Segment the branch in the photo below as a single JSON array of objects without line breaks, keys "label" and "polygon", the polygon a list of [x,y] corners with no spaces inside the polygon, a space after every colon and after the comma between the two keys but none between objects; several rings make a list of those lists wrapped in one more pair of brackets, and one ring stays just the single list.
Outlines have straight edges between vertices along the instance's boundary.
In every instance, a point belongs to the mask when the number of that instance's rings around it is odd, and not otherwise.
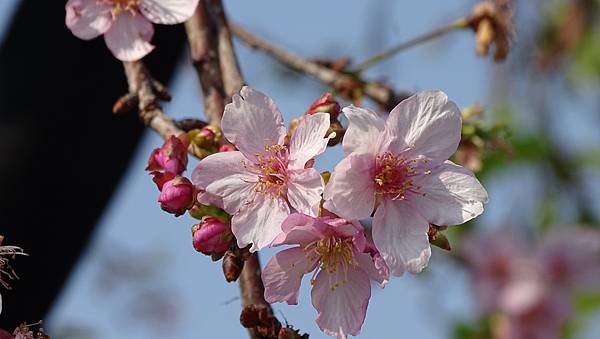
[{"label": "branch", "polygon": [[216,25],[207,11],[207,6],[204,1],[200,1],[193,16],[185,22],[186,31],[190,48],[190,53],[193,64],[199,78],[202,90],[205,115],[209,118],[209,122],[214,125],[219,125],[224,110],[225,94],[220,66],[219,55],[217,52],[217,36]]},{"label": "branch", "polygon": [[366,95],[383,107],[388,110],[394,107],[397,103],[411,95],[408,93],[396,93],[389,88],[374,82],[365,82],[355,77],[326,67],[316,62],[301,57],[271,44],[265,40],[250,33],[238,25],[230,23],[231,30],[236,36],[250,47],[262,50],[286,66],[301,73],[309,75],[333,88],[338,91],[343,92],[352,87],[360,87]]}]

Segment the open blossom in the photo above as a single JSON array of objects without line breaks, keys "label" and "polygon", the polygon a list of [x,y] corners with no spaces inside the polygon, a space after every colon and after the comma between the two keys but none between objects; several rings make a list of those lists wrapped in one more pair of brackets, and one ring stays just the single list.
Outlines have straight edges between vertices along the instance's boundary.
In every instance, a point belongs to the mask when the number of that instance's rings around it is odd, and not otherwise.
[{"label": "open blossom", "polygon": [[456,150],[461,136],[461,113],[443,92],[420,92],[403,101],[393,109],[386,120],[369,110],[351,106],[343,109],[349,120],[349,126],[343,141],[343,147],[347,157],[336,166],[324,194],[325,208],[347,219],[361,219],[370,217],[376,207],[373,223],[373,241],[394,275],[400,275],[406,271],[418,273],[427,265],[431,252],[427,234],[429,224],[442,225],[461,224],[483,213],[483,204],[488,201],[487,193],[472,172],[447,160]]},{"label": "open blossom", "polygon": [[315,218],[300,214],[291,214],[282,224],[283,233],[276,238],[272,245],[300,245],[279,252],[269,262],[261,275],[265,286],[265,300],[270,303],[284,301],[290,304],[296,304],[303,275],[313,272],[310,281],[312,287],[312,302],[318,313],[316,321],[318,325],[326,334],[340,338],[345,338],[349,335],[358,335],[364,321],[371,292],[370,279],[378,282],[383,289],[389,277],[387,268],[375,249],[367,243],[362,225],[357,222],[350,222],[343,219],[327,217]]},{"label": "open blossom", "polygon": [[293,210],[313,216],[318,214],[324,183],[318,171],[312,168],[305,168],[308,161],[325,150],[328,140],[325,135],[329,127],[329,115],[325,113],[317,113],[303,118],[291,138],[289,146],[285,144],[286,131],[281,114],[272,100],[262,93],[245,86],[225,108],[222,120],[222,130],[225,136],[239,151],[223,152],[211,155],[202,160],[193,172],[192,179],[198,189],[209,194],[202,194],[197,198],[202,204],[207,196],[222,198],[222,208],[232,216],[232,232],[236,237],[240,248],[252,243],[251,251],[259,250],[269,245],[281,231],[281,223]]},{"label": "open blossom", "polygon": [[108,47],[115,57],[123,61],[132,61],[139,60],[153,50],[154,46],[150,44],[154,31],[152,23],[161,24],[175,24],[184,22],[192,15],[199,0],[69,0],[66,5],[66,24],[73,34],[81,39],[88,40],[95,38],[102,34]]}]

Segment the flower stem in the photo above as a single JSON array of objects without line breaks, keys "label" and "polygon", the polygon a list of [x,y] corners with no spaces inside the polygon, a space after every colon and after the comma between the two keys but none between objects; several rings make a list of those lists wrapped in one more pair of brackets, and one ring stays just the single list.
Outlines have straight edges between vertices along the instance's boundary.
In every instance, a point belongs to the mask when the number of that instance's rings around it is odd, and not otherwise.
[{"label": "flower stem", "polygon": [[377,54],[364,61],[355,67],[351,72],[358,74],[367,69],[377,64],[390,58],[401,51],[442,36],[455,30],[463,29],[469,27],[469,22],[467,18],[462,18],[455,21],[450,24],[434,30],[430,32],[399,44],[387,50]]}]

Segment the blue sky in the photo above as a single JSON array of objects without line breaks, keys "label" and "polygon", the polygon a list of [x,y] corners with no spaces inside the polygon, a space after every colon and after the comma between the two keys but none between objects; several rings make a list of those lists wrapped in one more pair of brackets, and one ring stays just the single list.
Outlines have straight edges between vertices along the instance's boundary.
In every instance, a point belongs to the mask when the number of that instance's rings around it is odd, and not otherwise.
[{"label": "blue sky", "polygon": [[[161,338],[165,336],[181,338],[245,338],[247,333],[239,324],[240,304],[237,285],[224,283],[220,264],[192,250],[190,230],[193,221],[186,216],[175,218],[161,211],[156,202],[159,193],[144,169],[149,152],[161,144],[160,138],[148,130],[116,193],[99,224],[92,242],[48,317],[46,325],[50,333],[66,338]],[[469,12],[473,2],[428,0],[424,1],[303,1],[299,2],[226,0],[229,18],[277,44],[308,57],[352,57],[360,61],[386,47],[437,27]],[[361,338],[405,337],[414,338],[445,338],[454,321],[468,318],[473,312],[466,274],[448,259],[443,251],[434,250],[432,262],[426,272],[418,276],[407,275],[393,280],[383,291],[375,286]],[[441,89],[461,107],[477,103],[487,105],[496,102],[489,92],[492,76],[503,69],[489,59],[475,57],[473,34],[461,32],[410,50],[370,70],[368,76],[384,78],[399,89]],[[319,83],[304,77],[290,77],[287,70],[261,53],[236,44],[242,71],[247,82],[275,99],[287,122],[303,112],[324,89]],[[504,222],[529,222],[530,214],[514,215],[514,207],[529,203],[539,194],[536,168],[516,169],[488,183],[491,201],[481,221],[492,226]],[[164,107],[174,117],[201,117],[202,105],[196,76],[188,61],[183,60],[175,80],[170,86],[174,100]],[[283,315],[293,325],[311,334],[311,338],[326,338],[313,323],[316,313],[311,305],[309,285],[304,283],[298,306],[274,305],[277,315]],[[330,150],[316,162],[320,170],[330,169],[342,157],[339,148]],[[522,194],[511,199],[506,183],[514,178],[515,173],[519,175],[523,184]],[[0,2],[0,13],[9,14],[5,10],[15,0]],[[263,265],[275,251],[267,250],[260,253]]]}]

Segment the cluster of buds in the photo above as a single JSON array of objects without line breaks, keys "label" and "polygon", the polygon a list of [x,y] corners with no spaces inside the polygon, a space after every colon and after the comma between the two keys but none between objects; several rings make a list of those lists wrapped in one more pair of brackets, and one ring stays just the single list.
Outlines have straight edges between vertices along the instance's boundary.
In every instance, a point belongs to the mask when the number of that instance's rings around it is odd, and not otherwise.
[{"label": "cluster of buds", "polygon": [[193,247],[198,251],[206,255],[210,255],[214,261],[218,260],[231,248],[233,237],[230,224],[217,218],[210,216],[203,216],[201,223],[195,224],[192,228]]},{"label": "cluster of buds", "polygon": [[186,169],[188,161],[187,151],[190,141],[187,134],[183,134],[177,137],[172,135],[160,148],[153,150],[150,156],[146,170],[150,171],[153,176],[153,180],[157,186],[160,192],[158,201],[163,210],[176,216],[182,215],[193,206],[195,199],[195,192],[193,184],[186,178],[181,175]]},{"label": "cluster of buds", "polygon": [[[328,136],[335,132],[335,137],[329,140],[328,146],[334,146],[341,142],[345,131],[338,119],[341,111],[341,107],[337,100],[334,99],[332,93],[326,92],[321,95],[318,99],[313,102],[304,115],[312,115],[316,113],[329,113],[330,119],[330,126],[326,136]],[[288,126],[288,137],[290,138],[302,118],[293,119]]]},{"label": "cluster of buds", "polygon": [[512,33],[512,19],[511,0],[488,0],[477,4],[474,8],[472,15],[469,21],[469,26],[475,31],[476,37],[476,50],[479,55],[484,56],[489,54],[490,46],[495,44],[494,61],[499,62],[505,60],[509,52],[510,46],[510,40]]},{"label": "cluster of buds", "polygon": [[218,126],[212,125],[207,125],[200,129],[193,129],[188,132],[188,135],[190,139],[193,152],[201,158],[203,158],[207,156],[218,152],[234,150],[227,147],[223,142],[223,135],[221,130]]}]

